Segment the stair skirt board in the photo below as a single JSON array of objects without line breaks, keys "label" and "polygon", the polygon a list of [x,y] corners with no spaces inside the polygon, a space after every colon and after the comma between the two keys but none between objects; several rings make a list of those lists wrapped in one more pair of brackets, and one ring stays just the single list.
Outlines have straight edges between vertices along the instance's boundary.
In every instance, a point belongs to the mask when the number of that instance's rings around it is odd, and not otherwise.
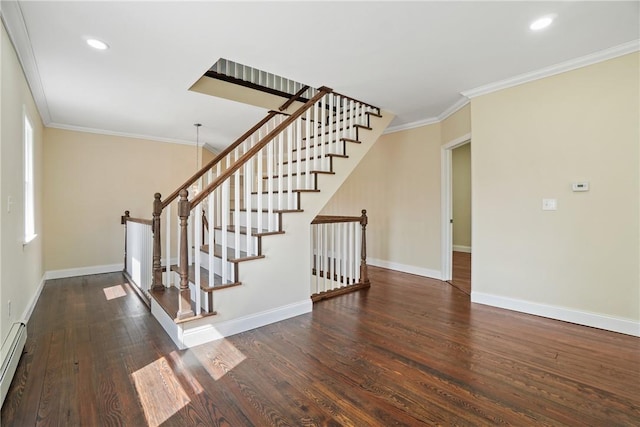
[{"label": "stair skirt board", "polygon": [[216,321],[217,317],[206,317],[195,321],[177,324],[152,297],[151,313],[158,321],[177,346],[181,350],[224,338],[233,335],[311,312],[313,307],[312,300],[308,299],[246,316],[224,321]]}]

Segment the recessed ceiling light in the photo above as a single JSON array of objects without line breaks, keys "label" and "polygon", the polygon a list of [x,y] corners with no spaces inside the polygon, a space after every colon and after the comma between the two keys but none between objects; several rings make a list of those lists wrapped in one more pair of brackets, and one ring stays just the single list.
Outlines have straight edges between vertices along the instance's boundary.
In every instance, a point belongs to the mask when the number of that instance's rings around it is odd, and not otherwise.
[{"label": "recessed ceiling light", "polygon": [[553,21],[555,17],[554,15],[548,15],[543,17],[542,17],[534,21],[530,24],[530,29],[534,31],[538,31],[548,27]]},{"label": "recessed ceiling light", "polygon": [[87,44],[92,47],[98,50],[105,50],[109,48],[108,44],[100,40],[91,38],[86,40]]}]

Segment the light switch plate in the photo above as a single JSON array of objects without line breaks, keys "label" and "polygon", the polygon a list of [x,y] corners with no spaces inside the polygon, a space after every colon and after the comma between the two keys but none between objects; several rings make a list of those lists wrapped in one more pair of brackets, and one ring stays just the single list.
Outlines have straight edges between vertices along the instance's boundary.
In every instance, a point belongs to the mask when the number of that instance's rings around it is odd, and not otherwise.
[{"label": "light switch plate", "polygon": [[542,210],[549,211],[553,211],[557,210],[557,199],[543,199],[542,204]]}]

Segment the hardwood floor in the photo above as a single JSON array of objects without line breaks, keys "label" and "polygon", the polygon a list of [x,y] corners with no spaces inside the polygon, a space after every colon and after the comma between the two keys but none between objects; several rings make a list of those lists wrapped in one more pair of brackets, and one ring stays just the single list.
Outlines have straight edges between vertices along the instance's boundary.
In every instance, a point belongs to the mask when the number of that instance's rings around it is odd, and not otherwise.
[{"label": "hardwood floor", "polygon": [[471,254],[462,252],[454,251],[452,258],[452,280],[448,282],[456,288],[468,295],[471,295]]},{"label": "hardwood floor", "polygon": [[185,351],[178,351],[119,273],[48,281],[29,323],[27,346],[1,413],[1,426],[59,425],[64,426],[272,426],[302,426],[481,425],[510,424],[520,426],[541,425],[640,426],[640,342],[638,338],[470,303],[467,296],[443,282],[377,268],[370,268],[371,289],[316,303],[314,312]]}]

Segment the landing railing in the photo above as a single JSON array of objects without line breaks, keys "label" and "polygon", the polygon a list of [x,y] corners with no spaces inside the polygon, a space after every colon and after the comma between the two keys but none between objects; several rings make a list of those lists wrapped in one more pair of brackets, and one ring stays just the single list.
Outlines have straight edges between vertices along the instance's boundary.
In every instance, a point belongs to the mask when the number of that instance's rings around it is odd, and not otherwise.
[{"label": "landing railing", "polygon": [[311,223],[311,263],[312,267],[311,286],[311,297],[314,302],[356,290],[370,287],[368,276],[366,260],[366,228],[368,221],[366,210],[362,210],[362,216],[317,216]]},{"label": "landing railing", "polygon": [[127,277],[130,283],[136,286],[143,296],[148,300],[152,281],[152,262],[153,244],[152,221],[150,220],[130,217],[129,211],[125,211],[125,213],[121,218],[121,222],[124,226],[125,240],[124,269],[124,273]]}]

